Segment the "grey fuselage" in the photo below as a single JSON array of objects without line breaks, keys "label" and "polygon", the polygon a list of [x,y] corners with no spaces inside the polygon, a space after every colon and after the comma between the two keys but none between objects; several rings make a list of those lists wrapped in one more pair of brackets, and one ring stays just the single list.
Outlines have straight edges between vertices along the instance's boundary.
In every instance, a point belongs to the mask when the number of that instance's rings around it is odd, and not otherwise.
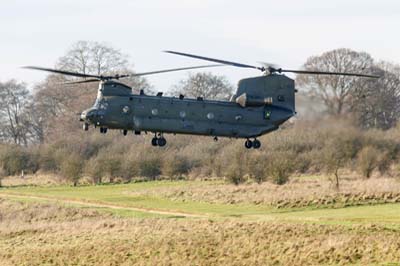
[{"label": "grey fuselage", "polygon": [[166,133],[186,134],[242,138],[256,137],[277,129],[280,125],[294,115],[294,103],[292,109],[285,106],[261,103],[243,107],[235,101],[220,101],[201,99],[192,99],[181,97],[152,96],[141,94],[132,94],[131,89],[125,85],[114,81],[108,81],[99,83],[99,90],[95,105],[82,113],[81,119],[98,127],[113,129]]}]

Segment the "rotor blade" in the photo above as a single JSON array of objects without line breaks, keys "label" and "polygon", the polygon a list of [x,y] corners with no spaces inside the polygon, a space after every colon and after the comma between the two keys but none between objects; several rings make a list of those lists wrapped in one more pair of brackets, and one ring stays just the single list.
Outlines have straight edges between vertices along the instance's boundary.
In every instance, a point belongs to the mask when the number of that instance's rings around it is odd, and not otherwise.
[{"label": "rotor blade", "polygon": [[126,75],[120,75],[119,78],[131,77],[148,75],[164,73],[169,72],[180,71],[194,69],[204,68],[215,67],[219,67],[224,65],[203,65],[201,66],[187,67],[171,69],[162,70],[147,72],[130,74]]},{"label": "rotor blade", "polygon": [[97,79],[89,79],[85,80],[79,81],[70,82],[60,83],[66,85],[76,84],[89,83],[94,82],[98,82],[101,80]]},{"label": "rotor blade", "polygon": [[67,75],[76,77],[89,78],[96,78],[100,79],[102,78],[101,76],[86,74],[74,72],[67,71],[54,69],[40,67],[32,66],[26,66],[22,68],[37,70],[60,74]]},{"label": "rotor blade", "polygon": [[237,67],[248,68],[259,69],[257,70],[265,71],[265,68],[244,64],[228,61],[217,59],[206,57],[190,54],[173,51],[163,51],[167,53],[179,55],[189,57],[203,60],[229,65]]},{"label": "rotor blade", "polygon": [[338,72],[332,72],[316,71],[298,70],[293,70],[279,69],[275,69],[276,71],[280,73],[287,72],[299,74],[306,74],[325,75],[332,75],[351,76],[361,77],[376,78],[380,78],[380,76],[364,74],[356,73]]}]

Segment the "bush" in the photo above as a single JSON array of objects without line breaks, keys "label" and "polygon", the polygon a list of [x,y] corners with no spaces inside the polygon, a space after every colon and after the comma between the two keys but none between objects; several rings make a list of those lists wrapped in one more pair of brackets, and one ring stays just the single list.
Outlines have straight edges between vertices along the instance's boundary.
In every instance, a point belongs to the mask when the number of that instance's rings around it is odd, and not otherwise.
[{"label": "bush", "polygon": [[189,160],[186,157],[178,155],[179,156],[170,156],[166,159],[164,161],[162,167],[162,171],[163,175],[173,178],[177,177],[181,177],[183,175],[188,174],[191,168]]},{"label": "bush", "polygon": [[2,187],[2,180],[5,176],[4,170],[1,168],[0,169],[0,187]]},{"label": "bush", "polygon": [[35,173],[38,169],[37,157],[20,147],[12,145],[8,146],[5,146],[1,149],[0,154],[0,163],[3,170],[4,175],[8,176],[11,175],[19,175],[23,171],[26,173]]},{"label": "bush", "polygon": [[[243,149],[244,149],[243,145],[233,145],[226,148],[219,156],[222,160],[220,162],[221,170],[228,179],[229,182],[238,185],[246,180],[244,177],[248,171],[248,160],[250,152],[245,150],[244,152]],[[216,161],[214,156],[214,158],[210,158],[214,161]]]},{"label": "bush", "polygon": [[271,178],[272,182],[279,185],[283,185],[289,181],[289,176],[293,173],[295,157],[293,153],[289,152],[274,152],[270,153],[266,160],[266,175]]},{"label": "bush", "polygon": [[127,158],[123,160],[121,167],[121,177],[126,181],[131,181],[132,178],[138,176],[140,173],[139,163],[133,158]]},{"label": "bush", "polygon": [[236,166],[231,166],[233,167],[229,167],[225,174],[229,182],[233,184],[238,185],[244,182],[245,181],[243,172],[241,168]]},{"label": "bush", "polygon": [[60,168],[57,163],[56,157],[55,156],[55,152],[51,147],[47,146],[44,146],[40,149],[39,154],[39,164],[40,168],[42,171],[51,172],[55,172]]},{"label": "bush", "polygon": [[380,174],[383,175],[389,172],[390,168],[393,163],[393,162],[389,153],[388,152],[384,152],[379,154],[377,162],[377,167]]},{"label": "bush", "polygon": [[322,152],[321,157],[321,162],[327,174],[330,174],[334,176],[333,182],[335,185],[336,189],[339,189],[340,183],[339,170],[344,167],[350,163],[353,157],[355,150],[354,142],[346,137],[340,136],[335,138],[331,138],[327,143]]},{"label": "bush", "polygon": [[247,172],[250,176],[253,179],[258,183],[260,184],[266,180],[265,163],[267,161],[267,157],[263,154],[259,153],[255,154],[250,155],[249,160],[248,158]]},{"label": "bush", "polygon": [[78,182],[82,175],[83,165],[83,161],[81,157],[77,154],[73,154],[66,158],[61,165],[61,167],[60,172],[62,176],[73,182],[73,185],[76,186]]},{"label": "bush", "polygon": [[110,182],[113,183],[114,179],[115,178],[121,175],[121,168],[122,162],[121,164],[122,159],[120,155],[119,157],[117,154],[110,154],[102,158],[102,170],[103,168],[105,174],[109,177]]},{"label": "bush", "polygon": [[141,176],[146,178],[150,180],[155,180],[157,176],[161,175],[161,162],[160,158],[155,156],[151,156],[151,157],[144,158],[143,160],[139,162],[139,171]]},{"label": "bush", "polygon": [[102,178],[104,174],[103,166],[101,161],[96,157],[89,160],[88,160],[85,166],[85,174],[86,174],[91,178],[93,183],[95,184],[99,184],[102,183]]},{"label": "bush", "polygon": [[357,160],[357,167],[361,174],[366,178],[370,178],[371,175],[373,171],[376,167],[378,162],[378,157],[379,151],[375,148],[371,146],[366,146],[359,152]]}]

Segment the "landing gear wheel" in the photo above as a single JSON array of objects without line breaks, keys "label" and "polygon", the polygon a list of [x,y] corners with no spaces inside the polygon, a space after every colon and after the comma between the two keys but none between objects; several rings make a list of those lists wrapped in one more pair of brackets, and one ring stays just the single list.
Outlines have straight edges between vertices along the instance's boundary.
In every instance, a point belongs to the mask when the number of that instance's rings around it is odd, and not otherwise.
[{"label": "landing gear wheel", "polygon": [[247,141],[246,139],[245,146],[248,150],[249,149],[253,147],[253,142],[252,141],[248,139]]},{"label": "landing gear wheel", "polygon": [[258,140],[256,138],[253,142],[253,148],[255,149],[259,149],[261,146],[261,142]]},{"label": "landing gear wheel", "polygon": [[126,136],[128,132],[128,130],[124,129],[123,131],[123,135]]},{"label": "landing gear wheel", "polygon": [[107,128],[101,127],[100,128],[100,133],[105,134],[107,133]]},{"label": "landing gear wheel", "polygon": [[158,139],[155,137],[153,137],[151,142],[152,146],[158,146]]},{"label": "landing gear wheel", "polygon": [[160,137],[158,140],[157,138],[157,142],[158,146],[162,147],[165,146],[167,142],[165,138],[164,137]]},{"label": "landing gear wheel", "polygon": [[88,123],[84,123],[83,125],[83,129],[84,131],[88,131],[89,127],[89,124]]}]

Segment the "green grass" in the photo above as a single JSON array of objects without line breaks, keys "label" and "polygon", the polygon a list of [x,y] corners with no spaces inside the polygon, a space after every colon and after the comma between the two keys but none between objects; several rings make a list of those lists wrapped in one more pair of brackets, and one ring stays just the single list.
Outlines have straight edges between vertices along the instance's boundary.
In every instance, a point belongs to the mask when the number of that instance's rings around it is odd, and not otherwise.
[{"label": "green grass", "polygon": [[[0,194],[45,197],[51,200],[73,200],[85,202],[99,203],[129,208],[142,208],[148,210],[152,210],[176,212],[200,215],[215,219],[224,219],[229,218],[253,220],[278,220],[294,222],[306,222],[326,224],[341,224],[345,225],[358,224],[377,223],[397,227],[400,223],[400,204],[388,204],[380,205],[351,207],[336,209],[314,209],[310,208],[298,209],[277,209],[267,206],[246,204],[216,204],[204,202],[184,201],[175,201],[165,198],[136,195],[132,192],[148,189],[163,187],[173,187],[191,185],[198,183],[199,186],[206,182],[164,181],[150,182],[113,185],[85,186],[78,187],[64,186],[42,187],[23,187],[1,188]],[[175,215],[167,215],[150,213],[145,211],[135,211],[127,209],[111,209],[106,207],[104,208],[96,208],[102,211],[109,212],[120,216],[137,217],[143,218],[152,217],[175,217]]]},{"label": "green grass", "polygon": [[307,209],[296,211],[290,211],[271,214],[266,216],[267,218],[285,221],[296,221],[313,223],[343,225],[366,224],[371,224],[371,223],[384,225],[393,228],[400,229],[400,204],[381,204],[383,205],[361,206],[349,207],[337,209]]},{"label": "green grass", "polygon": [[63,199],[85,201],[116,205],[126,207],[131,207],[165,211],[172,211],[196,214],[224,216],[257,214],[261,214],[272,208],[252,205],[237,205],[213,204],[204,202],[174,201],[163,198],[130,195],[132,192],[159,187],[178,186],[183,186],[188,184],[188,182],[180,181],[173,182],[167,181],[156,181],[154,182],[147,182],[127,184],[113,185],[88,186],[76,187],[66,186],[44,187],[26,187],[4,188],[0,190],[0,194],[2,193],[23,195],[32,196],[48,197],[54,199]]},{"label": "green grass", "polygon": [[[65,207],[75,208],[88,209],[93,209],[101,213],[108,213],[118,217],[135,218],[177,218],[176,216],[166,215],[154,213],[144,212],[146,211],[139,211],[127,209],[117,209],[102,207],[97,207],[87,206],[82,204],[76,203],[65,203],[61,201],[54,201],[54,199],[37,198],[33,199],[28,197],[23,197],[15,196],[7,194],[7,199],[13,201],[29,203],[45,203],[56,204]],[[1,198],[1,193],[0,196]]]}]

